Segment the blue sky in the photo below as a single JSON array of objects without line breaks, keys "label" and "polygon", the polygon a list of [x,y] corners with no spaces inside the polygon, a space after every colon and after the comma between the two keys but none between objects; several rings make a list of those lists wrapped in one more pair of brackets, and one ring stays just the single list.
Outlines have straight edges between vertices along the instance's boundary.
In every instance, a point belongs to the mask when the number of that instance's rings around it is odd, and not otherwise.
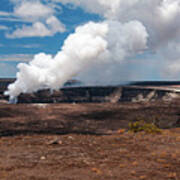
[{"label": "blue sky", "polygon": [[[44,52],[50,54],[56,54],[60,49],[64,41],[70,33],[72,33],[77,26],[85,23],[89,21],[98,21],[102,18],[95,14],[85,12],[82,8],[78,7],[74,7],[71,5],[63,5],[60,3],[49,3],[41,1],[25,1],[5,0],[1,0],[0,3],[0,77],[15,77],[17,70],[16,66],[20,62],[27,62],[32,59],[34,54],[36,54],[40,52]],[[37,29],[36,27],[37,23],[39,25]]]}]

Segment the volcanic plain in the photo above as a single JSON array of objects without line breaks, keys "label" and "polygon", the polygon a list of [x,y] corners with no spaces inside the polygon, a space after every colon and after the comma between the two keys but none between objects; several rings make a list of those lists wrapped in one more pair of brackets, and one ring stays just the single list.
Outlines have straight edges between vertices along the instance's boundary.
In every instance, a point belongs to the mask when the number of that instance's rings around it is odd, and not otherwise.
[{"label": "volcanic plain", "polygon": [[[180,100],[175,100],[170,102],[161,101],[136,103],[82,103],[78,104],[74,103],[58,104],[19,104],[15,105],[1,104],[0,107],[0,179],[3,180],[95,180],[168,180],[172,179],[176,180],[180,180]],[[162,130],[158,133],[150,133],[142,131],[135,133],[130,131],[129,124],[137,121],[143,121],[147,123],[152,123]]]}]

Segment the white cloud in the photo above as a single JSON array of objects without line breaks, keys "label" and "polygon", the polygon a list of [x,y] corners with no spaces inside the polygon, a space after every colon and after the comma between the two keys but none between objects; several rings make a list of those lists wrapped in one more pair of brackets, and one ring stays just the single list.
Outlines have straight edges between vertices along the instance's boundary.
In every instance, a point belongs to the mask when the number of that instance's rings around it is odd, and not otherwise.
[{"label": "white cloud", "polygon": [[11,38],[15,38],[32,37],[39,37],[52,36],[59,32],[61,32],[61,33],[65,31],[65,27],[56,17],[52,16],[51,17],[47,19],[46,24],[44,24],[41,22],[36,22],[32,24],[32,26],[23,25],[23,27],[22,28],[18,28],[11,34],[6,34],[6,37]]},{"label": "white cloud", "polygon": [[0,11],[0,16],[10,16],[10,13],[2,11]]},{"label": "white cloud", "polygon": [[65,26],[55,15],[57,12],[57,8],[59,13],[60,12],[61,12],[60,8],[54,3],[44,3],[43,1],[39,0],[33,1],[35,0],[25,0],[21,1],[17,0],[11,0],[14,4],[14,10],[13,14],[14,18],[13,20],[19,20],[31,23],[30,25],[24,24],[21,26],[17,27],[14,31],[6,33],[6,37],[9,38],[13,38],[34,37],[39,37],[52,36],[56,34],[57,33],[62,33],[66,30]]},{"label": "white cloud", "polygon": [[19,22],[24,23],[22,22],[27,23],[27,21],[16,17],[0,17],[1,22],[2,21],[9,22]]},{"label": "white cloud", "polygon": [[49,17],[46,21],[46,23],[51,31],[52,34],[54,34],[58,32],[65,32],[66,28],[65,30],[65,25],[60,22],[55,16],[53,16]]},{"label": "white cloud", "polygon": [[9,45],[9,47],[14,48],[14,47],[19,48],[33,49],[37,49],[38,48],[43,47],[43,44],[16,44],[14,45]]},{"label": "white cloud", "polygon": [[41,19],[47,18],[47,17],[52,15],[53,13],[54,15],[55,10],[47,5],[43,4],[39,1],[22,1],[21,3],[17,3],[14,9],[14,15],[21,18],[26,20],[29,21],[33,21],[33,22],[38,20]]},{"label": "white cloud", "polygon": [[7,54],[3,55],[0,55],[0,61],[15,61],[28,62],[33,59],[34,55],[32,54],[12,54],[8,55]]},{"label": "white cloud", "polygon": [[23,20],[18,17],[15,16],[13,12],[8,12],[0,11],[0,20],[2,21],[6,21],[21,22],[25,22],[23,21],[28,22],[24,20]]},{"label": "white cloud", "polygon": [[8,30],[8,27],[3,25],[0,25],[0,30]]},{"label": "white cloud", "polygon": [[43,23],[39,22],[35,22],[37,23],[33,23],[32,26],[23,25],[23,27],[22,28],[18,28],[11,34],[6,34],[6,37],[11,38],[16,38],[29,37],[33,37],[37,36],[42,37],[51,35],[50,34],[50,32]]},{"label": "white cloud", "polygon": [[42,46],[41,44],[24,44],[22,45],[18,45],[18,47],[26,48],[29,49],[30,47],[30,49],[34,48],[38,48]]}]

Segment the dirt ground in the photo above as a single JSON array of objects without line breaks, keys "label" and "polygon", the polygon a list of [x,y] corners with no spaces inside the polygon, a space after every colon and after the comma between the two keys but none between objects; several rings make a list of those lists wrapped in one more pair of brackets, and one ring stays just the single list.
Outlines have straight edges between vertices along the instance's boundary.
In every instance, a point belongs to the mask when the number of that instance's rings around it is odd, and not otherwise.
[{"label": "dirt ground", "polygon": [[[124,103],[112,104],[108,103],[90,104],[26,104],[10,105],[0,104],[0,180],[96,180],[176,180],[180,180],[180,127],[180,101],[174,102],[132,103]],[[138,120],[142,120],[155,123],[158,127],[163,128],[162,134],[148,134],[143,132],[135,133],[128,132],[128,123]]]}]

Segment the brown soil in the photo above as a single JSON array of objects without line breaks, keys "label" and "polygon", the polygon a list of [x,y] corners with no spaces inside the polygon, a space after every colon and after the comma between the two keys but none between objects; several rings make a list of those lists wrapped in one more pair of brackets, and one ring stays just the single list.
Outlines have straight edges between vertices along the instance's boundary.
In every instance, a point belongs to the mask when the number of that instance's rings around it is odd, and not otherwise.
[{"label": "brown soil", "polygon": [[[168,180],[172,179],[176,180],[180,180],[180,130],[178,126],[180,127],[180,102],[176,101],[171,103],[158,102],[141,104],[133,103],[126,103],[112,104],[108,103],[96,104],[72,104],[30,105],[0,105],[0,179],[5,180],[99,180]],[[164,129],[161,134],[148,134],[141,132],[135,134],[128,132],[128,123],[137,120],[142,120],[155,123],[158,126]]]}]

